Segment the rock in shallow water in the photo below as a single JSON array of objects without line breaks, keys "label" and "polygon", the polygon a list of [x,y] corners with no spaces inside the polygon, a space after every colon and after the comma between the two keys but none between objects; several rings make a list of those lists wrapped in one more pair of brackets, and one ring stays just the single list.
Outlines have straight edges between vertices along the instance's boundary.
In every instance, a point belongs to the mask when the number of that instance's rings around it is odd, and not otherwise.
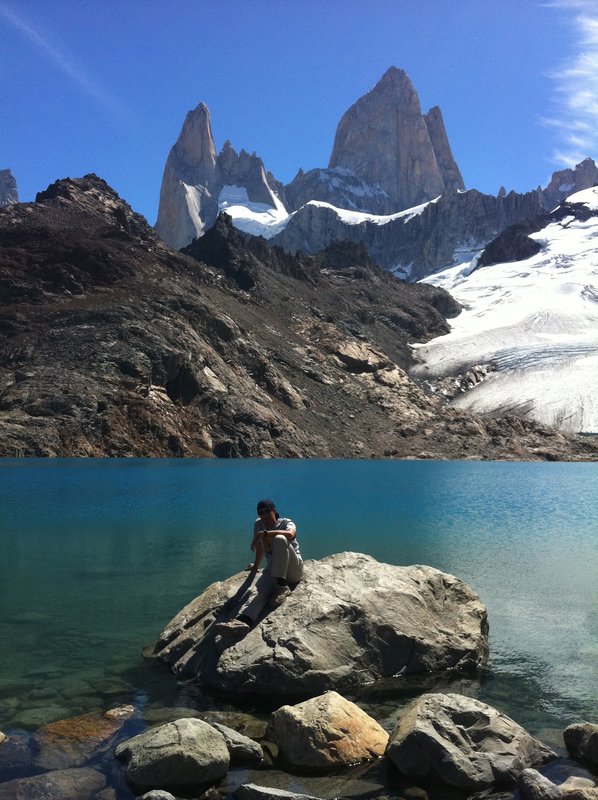
[{"label": "rock in shallow water", "polygon": [[229,755],[224,736],[207,723],[197,719],[185,718],[147,731],[117,746],[115,756],[125,762],[127,782],[138,789],[149,790],[156,788],[174,789],[216,782],[226,775],[229,764]]},{"label": "rock in shallow water", "polygon": [[133,706],[123,706],[105,713],[93,712],[48,724],[39,729],[33,736],[36,751],[35,766],[41,769],[56,770],[82,766],[93,757],[108,750],[124,724],[134,713]]},{"label": "rock in shallow water", "polygon": [[425,694],[409,705],[391,734],[387,752],[388,757],[405,776],[443,783],[457,788],[479,790],[494,786],[513,786],[525,768],[542,764],[556,757],[555,753],[539,741],[535,739],[513,720],[491,707],[474,699],[455,694]]},{"label": "rock in shallow water", "polygon": [[57,770],[32,777],[19,779],[0,784],[0,800],[55,800],[95,800],[99,793],[106,788],[106,777],[97,771],[86,767],[77,769]]},{"label": "rock in shallow water", "polygon": [[372,718],[361,709],[335,692],[332,691],[294,706],[284,705],[272,715],[272,728],[274,739],[286,762],[293,768],[323,770],[329,770],[373,760],[383,755],[388,741],[388,733]]},{"label": "rock in shallow water", "polygon": [[479,598],[462,580],[427,566],[400,567],[381,563],[360,553],[344,553],[305,563],[305,576],[282,606],[266,614],[242,640],[217,640],[213,623],[234,617],[255,576],[245,572],[210,586],[184,609],[164,629],[154,651],[179,677],[192,678],[207,687],[234,695],[255,694],[283,698],[316,696],[330,689],[341,691],[400,674],[422,673],[452,669],[473,670],[482,665],[487,655],[487,614]]}]

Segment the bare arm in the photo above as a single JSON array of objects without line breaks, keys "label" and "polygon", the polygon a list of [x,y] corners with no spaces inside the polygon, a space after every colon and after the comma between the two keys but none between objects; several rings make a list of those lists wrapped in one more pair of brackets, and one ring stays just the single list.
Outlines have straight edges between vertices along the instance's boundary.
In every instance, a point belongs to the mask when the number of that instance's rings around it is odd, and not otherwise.
[{"label": "bare arm", "polygon": [[258,568],[265,554],[264,535],[262,532],[255,533],[252,541],[251,548],[255,553],[254,561],[245,568],[250,571],[257,571]]}]

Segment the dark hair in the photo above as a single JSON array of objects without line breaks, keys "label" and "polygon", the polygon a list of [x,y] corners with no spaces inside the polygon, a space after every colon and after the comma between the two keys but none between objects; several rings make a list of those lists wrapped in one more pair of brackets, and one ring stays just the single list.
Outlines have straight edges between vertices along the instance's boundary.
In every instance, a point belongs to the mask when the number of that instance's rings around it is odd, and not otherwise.
[{"label": "dark hair", "polygon": [[257,512],[259,516],[260,511],[265,510],[275,510],[277,519],[279,516],[277,512],[276,513],[276,508],[274,502],[270,499],[261,499],[257,504]]}]

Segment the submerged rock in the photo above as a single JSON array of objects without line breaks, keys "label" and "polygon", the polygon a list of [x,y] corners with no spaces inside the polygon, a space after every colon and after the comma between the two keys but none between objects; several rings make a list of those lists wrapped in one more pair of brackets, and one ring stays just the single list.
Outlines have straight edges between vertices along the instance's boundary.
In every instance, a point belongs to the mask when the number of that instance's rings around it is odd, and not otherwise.
[{"label": "submerged rock", "polygon": [[287,763],[293,768],[323,770],[329,770],[373,760],[383,755],[388,741],[388,733],[372,718],[356,705],[332,691],[294,706],[284,705],[272,715],[272,733],[280,752]]},{"label": "submerged rock", "polygon": [[27,774],[30,770],[33,756],[28,741],[19,736],[0,734],[0,782],[15,778]]},{"label": "submerged rock", "polygon": [[40,775],[8,781],[0,784],[0,800],[57,800],[95,800],[101,791],[106,788],[106,779],[103,774],[95,770],[86,768],[57,770]]},{"label": "submerged rock", "polygon": [[541,742],[535,739],[513,720],[491,707],[474,699],[455,694],[425,694],[409,705],[391,734],[386,754],[405,776],[428,780],[467,790],[480,790],[494,786],[513,786],[525,768],[542,764],[556,757],[555,753]]},{"label": "submerged rock", "polygon": [[379,563],[371,557],[356,553],[343,553],[305,563],[305,577],[282,606],[266,614],[242,640],[217,640],[213,623],[234,617],[255,576],[244,572],[210,586],[167,625],[154,648],[156,656],[170,666],[176,675],[233,695],[257,694],[274,698],[313,697],[331,689],[340,691],[398,675],[455,669],[474,670],[483,664],[488,651],[486,610],[475,593],[462,580],[427,566],[402,567]]},{"label": "submerged rock", "polygon": [[126,762],[126,780],[137,789],[148,790],[156,788],[173,789],[215,783],[226,775],[229,764],[229,754],[224,736],[207,723],[197,719],[184,718],[147,731],[119,745],[115,751],[116,757]]},{"label": "submerged rock", "polygon": [[53,770],[82,766],[92,758],[107,751],[113,743],[115,737],[134,712],[133,706],[123,706],[105,712],[91,712],[45,725],[34,734],[33,740],[36,751],[35,766],[42,769]]}]

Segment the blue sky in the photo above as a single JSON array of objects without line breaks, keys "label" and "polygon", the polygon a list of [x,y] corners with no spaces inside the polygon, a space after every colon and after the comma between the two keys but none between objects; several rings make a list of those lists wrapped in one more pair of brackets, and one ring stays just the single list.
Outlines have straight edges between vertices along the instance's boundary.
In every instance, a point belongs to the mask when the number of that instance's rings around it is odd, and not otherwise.
[{"label": "blue sky", "polygon": [[598,153],[598,0],[371,0],[367,3],[345,0],[0,0],[0,168],[10,168],[17,180],[21,200],[28,201],[55,179],[97,172],[153,224],[155,220],[164,162],[188,111],[202,101],[209,105],[217,149],[229,138],[236,149],[255,150],[279,180],[289,182],[301,166],[304,170],[328,164],[337,122],[348,107],[374,85],[390,65],[402,68],[411,77],[425,111],[435,104],[442,109],[449,138],[467,187],[495,194],[501,185],[521,192],[547,182],[552,171]]}]

